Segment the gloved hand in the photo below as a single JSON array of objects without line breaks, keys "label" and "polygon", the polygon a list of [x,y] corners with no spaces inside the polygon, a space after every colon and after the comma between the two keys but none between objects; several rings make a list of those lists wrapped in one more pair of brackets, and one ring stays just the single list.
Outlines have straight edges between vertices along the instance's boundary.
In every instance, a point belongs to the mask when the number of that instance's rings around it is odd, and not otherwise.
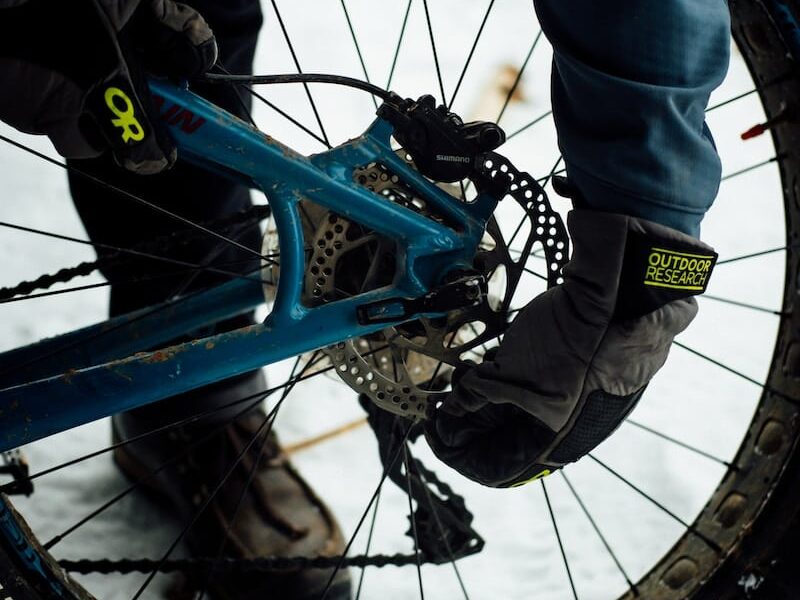
[{"label": "gloved hand", "polygon": [[0,0],[0,119],[24,132],[48,135],[59,154],[69,158],[91,158],[110,149],[116,161],[125,168],[141,174],[160,172],[175,163],[175,147],[167,134],[157,123],[157,114],[150,97],[143,70],[160,75],[189,78],[205,72],[216,61],[217,49],[212,32],[201,16],[189,7],[170,0]]},{"label": "gloved hand", "polygon": [[442,406],[426,424],[426,438],[437,457],[464,475],[487,486],[506,487],[529,482],[580,458],[609,436],[633,409],[649,381],[665,362],[673,337],[685,329],[698,311],[693,295],[704,291],[717,256],[712,249],[698,240],[668,227],[628,216],[578,209],[569,214],[568,225],[573,243],[573,255],[564,270],[564,282],[534,299],[514,320],[494,356],[466,372],[454,384],[453,390],[442,397]]}]

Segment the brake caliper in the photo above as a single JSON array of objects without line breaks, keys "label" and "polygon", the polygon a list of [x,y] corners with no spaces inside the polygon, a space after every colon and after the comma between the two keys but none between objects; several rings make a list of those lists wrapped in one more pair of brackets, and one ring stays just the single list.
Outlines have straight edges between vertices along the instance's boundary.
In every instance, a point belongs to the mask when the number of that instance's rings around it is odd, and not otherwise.
[{"label": "brake caliper", "polygon": [[443,106],[436,107],[433,96],[425,95],[414,101],[396,96],[385,102],[378,110],[377,114],[395,126],[394,137],[412,157],[417,169],[424,175],[437,182],[452,183],[463,180],[474,175],[477,165],[477,156],[492,151],[504,143],[506,138],[504,131],[495,123],[479,121],[464,123],[460,117]]}]

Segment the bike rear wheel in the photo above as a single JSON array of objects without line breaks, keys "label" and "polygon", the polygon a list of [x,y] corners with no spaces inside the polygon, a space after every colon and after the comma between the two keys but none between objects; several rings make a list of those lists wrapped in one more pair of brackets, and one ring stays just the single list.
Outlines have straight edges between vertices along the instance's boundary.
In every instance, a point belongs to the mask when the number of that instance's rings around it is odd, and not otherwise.
[{"label": "bike rear wheel", "polygon": [[[507,510],[550,526],[547,508],[555,508],[552,524],[560,527],[561,535],[548,547],[548,557],[536,556],[543,549],[535,544],[526,546],[524,562],[539,560],[545,570],[561,573],[543,583],[532,579],[543,577],[540,573],[523,570],[522,563],[516,562],[507,578],[513,581],[507,589],[499,580],[492,587],[502,597],[513,597],[513,588],[522,598],[538,591],[550,597],[606,598],[619,596],[621,589],[624,598],[712,598],[739,597],[743,585],[753,597],[780,598],[781,587],[790,575],[787,559],[794,547],[800,512],[791,501],[797,492],[797,453],[798,359],[800,318],[794,309],[800,260],[797,242],[800,211],[800,163],[795,151],[800,140],[791,110],[792,101],[800,96],[800,87],[792,54],[792,37],[797,32],[778,9],[786,8],[799,15],[797,3],[761,2],[754,0],[731,0],[734,37],[755,82],[764,112],[764,122],[773,124],[769,131],[774,153],[762,167],[761,161],[741,166],[751,170],[740,177],[756,177],[759,182],[773,176],[770,165],[779,169],[786,236],[769,247],[751,247],[745,251],[723,255],[716,276],[724,280],[728,276],[722,275],[724,260],[765,250],[774,256],[773,247],[785,253],[785,276],[781,306],[768,327],[775,327],[774,348],[766,378],[753,378],[763,393],[753,404],[752,419],[732,429],[744,434],[738,451],[730,452],[705,445],[702,435],[687,441],[670,426],[668,409],[660,415],[663,421],[641,420],[638,412],[632,417],[639,425],[625,425],[635,432],[622,439],[623,430],[595,456],[566,471],[567,485],[557,489],[559,478],[531,486],[535,491],[508,492],[530,494],[527,511],[520,511],[519,494]],[[598,518],[589,528],[588,515],[620,519],[625,513],[610,511],[589,500],[589,486],[615,480],[622,470],[605,456],[611,456],[623,462],[619,446],[626,443],[643,443],[635,435],[648,435],[648,428],[666,444],[682,443],[705,448],[723,461],[716,472],[719,482],[714,482],[704,506],[697,515],[681,516],[683,533],[670,530],[671,541],[647,547],[647,555],[663,552],[651,569],[644,568],[634,560],[636,536],[632,536],[633,549],[623,553],[613,544],[592,551],[602,553],[608,565],[599,566],[580,559],[581,551],[569,547],[583,531],[593,537],[614,527]],[[8,509],[0,518],[5,527],[2,539],[6,554],[0,561],[0,583],[15,597],[45,598],[54,596],[54,586],[60,584],[67,594],[77,598],[87,597],[80,587],[69,580],[37,543],[19,515]],[[720,347],[695,345],[698,335],[690,341],[680,338],[681,347],[674,349],[671,363],[691,358],[699,363],[735,378],[744,376],[736,357],[713,364]],[[425,568],[427,583],[444,598],[462,593],[454,586],[451,566]],[[761,218],[762,210],[757,204],[743,209],[731,224],[709,224],[706,228],[741,227],[748,216]],[[393,531],[400,537],[407,526],[407,509],[395,498]],[[648,465],[632,467],[633,477],[628,472],[621,477],[636,488],[627,492],[634,496],[649,489],[634,478],[648,470]],[[481,498],[482,503],[503,501],[500,496],[465,485],[471,497]],[[503,555],[519,552],[518,534],[507,531]],[[746,323],[760,323],[752,314],[757,308],[734,305],[730,310],[741,310],[742,320]],[[701,314],[721,311],[719,301],[708,297],[702,301]],[[536,158],[546,175],[555,157],[553,150]],[[663,529],[651,527],[644,518],[643,536],[649,538],[663,535]],[[754,264],[758,256],[731,262],[725,269]],[[353,530],[362,509],[345,509]],[[522,152],[523,130],[508,147]],[[752,305],[746,294],[722,299]],[[583,486],[577,484],[590,466],[601,475],[586,476]],[[570,527],[561,514],[583,522],[582,526]],[[428,7],[416,4],[417,17],[428,16]],[[699,321],[695,328],[707,332],[717,321],[712,320],[705,326]],[[42,569],[38,578],[27,566],[37,562]],[[537,487],[550,491],[550,495],[533,498]],[[732,169],[727,172],[732,181],[742,181],[736,173],[741,169]],[[394,8],[398,25],[403,24],[404,12]],[[756,281],[752,271],[744,271],[744,281]],[[412,584],[401,593],[407,597],[416,591]],[[446,577],[452,579],[448,585],[430,581]],[[478,557],[459,562],[467,569]],[[400,586],[389,573],[382,580]],[[408,541],[389,547],[409,549]],[[553,141],[551,132],[541,134],[541,139]],[[97,594],[105,595],[110,588],[101,585]],[[667,500],[654,500],[668,511]],[[381,572],[377,571],[366,578],[378,580]],[[586,574],[593,565],[600,574]],[[692,481],[694,475],[687,469],[686,480]],[[758,223],[749,223],[746,228],[757,229]],[[500,528],[509,526],[508,521],[500,520]],[[430,21],[436,22],[437,12],[432,12]],[[441,43],[438,47],[441,55],[446,45]],[[432,77],[430,82],[435,88],[439,83]],[[644,416],[660,416],[655,410]],[[464,575],[467,584],[474,578]],[[307,464],[308,469],[317,470],[313,464]],[[471,588],[465,584],[465,597]],[[517,222],[508,222],[512,230]],[[742,122],[745,127],[755,123]],[[455,486],[458,479],[450,477]],[[673,485],[682,486],[678,479]]]}]

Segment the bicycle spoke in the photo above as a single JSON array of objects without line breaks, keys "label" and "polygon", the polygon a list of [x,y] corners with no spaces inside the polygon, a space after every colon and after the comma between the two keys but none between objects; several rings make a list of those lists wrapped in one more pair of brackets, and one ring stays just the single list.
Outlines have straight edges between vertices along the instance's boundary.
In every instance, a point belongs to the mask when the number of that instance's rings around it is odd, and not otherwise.
[{"label": "bicycle spoke", "polygon": [[531,59],[536,48],[543,36],[543,31],[540,29],[535,38],[520,68],[514,81],[507,94],[495,123],[499,123],[505,112],[513,96],[517,89],[530,60]]},{"label": "bicycle spoke", "polygon": [[67,164],[63,163],[12,139],[0,134],[0,140],[56,166],[98,185],[103,188],[116,193],[153,211],[168,217],[227,244],[263,260],[262,254],[240,243],[230,239],[210,229],[148,201],[136,195],[106,182],[88,173]]},{"label": "bicycle spoke", "polygon": [[145,281],[154,280],[174,274],[172,272],[158,276],[151,276],[140,279],[132,279],[113,283],[106,281],[63,289],[38,293],[27,294],[22,296],[6,297],[2,297],[4,290],[0,289],[0,304],[4,304],[13,303],[21,301],[31,300],[58,295],[83,291],[114,285],[122,285],[138,283]]},{"label": "bicycle spoke", "polygon": [[678,446],[704,457],[733,470],[739,469],[729,462],[702,450],[694,446],[670,436],[664,433],[636,421],[634,419],[628,418],[623,422],[629,424]]},{"label": "bicycle spoke", "polygon": [[699,298],[707,299],[736,306],[753,310],[759,312],[781,316],[789,316],[789,313],[763,307],[739,301],[721,297],[706,293],[702,294]]},{"label": "bicycle spoke", "polygon": [[[468,327],[472,333],[476,338],[480,336],[480,332],[477,329],[472,322],[468,322]],[[485,343],[481,342],[481,346],[484,351],[484,353],[488,351],[488,349]]]},{"label": "bicycle spoke", "polygon": [[527,130],[537,124],[553,114],[552,109],[547,111],[541,115],[537,117],[522,127],[518,129],[506,137],[506,142],[513,138]]},{"label": "bicycle spoke", "polygon": [[723,260],[718,261],[715,266],[736,262],[747,259],[764,256],[770,254],[782,251],[788,250],[788,249],[800,246],[800,244],[793,244],[772,248],[756,252],[738,256]]},{"label": "bicycle spoke", "polygon": [[[71,293],[104,287],[115,286],[123,286],[158,280],[177,275],[181,275],[189,273],[195,273],[200,269],[192,268],[163,273],[118,280],[106,281],[78,286],[57,290],[13,296],[7,296],[9,288],[0,288],[0,304],[4,304],[30,300],[57,295]],[[263,282],[267,285],[275,286],[275,284],[271,282]],[[244,277],[242,278],[256,281],[260,281],[254,279]]]},{"label": "bicycle spoke", "polygon": [[736,177],[753,171],[777,161],[781,157],[777,156],[773,157],[763,161],[738,170],[731,173],[725,175],[721,177],[721,182],[729,180]]},{"label": "bicycle spoke", "polygon": [[[247,89],[247,86],[241,85],[234,83],[232,86],[238,104],[248,121],[254,128],[258,129],[258,128],[254,119],[251,111],[240,92],[241,89]],[[225,75],[233,75],[224,65],[218,56],[216,64],[211,68],[215,68]]]},{"label": "bicycle spoke", "polygon": [[562,175],[566,173],[567,169],[565,167],[560,169],[552,171],[552,172],[545,176],[541,177],[536,180],[542,187],[545,187],[552,177],[558,175]]},{"label": "bicycle spoke", "polygon": [[[75,348],[80,345],[94,341],[111,333],[132,325],[145,318],[174,307],[206,291],[206,288],[187,293],[188,288],[197,274],[196,272],[166,296],[167,300],[149,310],[145,309],[137,316],[113,326],[98,331],[86,338],[66,344],[59,348],[33,358],[22,364],[17,364],[14,368],[19,369],[29,366],[46,358],[52,357]],[[207,261],[213,260],[219,253],[214,251],[221,251],[223,246],[219,245],[207,254]],[[0,370],[0,376],[4,375],[10,369]],[[252,271],[260,271],[261,267]]]},{"label": "bicycle spoke", "polygon": [[[433,372],[431,377],[427,383],[427,390],[431,391],[438,375],[445,363],[441,360],[439,360]],[[456,336],[454,331],[444,348],[451,349],[456,340]]]},{"label": "bicycle spoke", "polygon": [[442,104],[446,103],[446,96],[438,57],[432,25],[427,0],[423,0],[423,4],[427,25],[434,62],[435,68],[440,90]]},{"label": "bicycle spoke", "polygon": [[689,524],[626,478],[590,453],[587,456],[616,478],[659,509],[684,527],[690,532],[706,543],[707,546],[719,554],[721,548],[712,540],[697,530],[693,525]]},{"label": "bicycle spoke", "polygon": [[[45,354],[33,358],[24,363],[15,366],[15,368],[23,368],[47,358],[51,357],[75,348],[79,345],[91,342],[120,329],[133,324],[146,317],[174,307],[207,290],[203,289],[187,293],[187,291],[199,273],[197,270],[165,296],[168,300],[150,310],[146,310],[135,317],[111,327],[106,328],[96,332],[87,338],[72,342]],[[200,265],[205,267],[216,258],[225,248],[223,244],[219,244],[208,252]],[[244,233],[249,225],[243,225],[237,236]],[[9,370],[0,370],[0,377]],[[276,261],[270,260],[271,264],[279,265]],[[251,272],[260,272],[260,267]]]},{"label": "bicycle spoke", "polygon": [[482,34],[487,21],[496,0],[490,0],[486,11],[484,15],[473,43],[452,95],[448,104],[447,102],[445,106],[452,107],[454,103],[474,54]]},{"label": "bicycle spoke", "polygon": [[523,270],[528,273],[535,276],[540,279],[545,281],[549,281],[547,277],[538,273],[527,267],[524,267]]},{"label": "bicycle spoke", "polygon": [[[277,5],[276,0],[270,0],[275,14],[296,68],[299,74],[303,73],[292,42],[284,23],[283,19]],[[304,82],[303,86],[315,117],[326,146],[330,149],[332,147],[323,124],[315,102],[312,95],[308,84]]]},{"label": "bicycle spoke", "polygon": [[[543,35],[541,28],[535,37],[523,63],[518,72],[512,85],[507,93],[502,106],[495,121],[498,125],[503,116],[520,83],[526,68],[537,46]],[[472,182],[470,180],[466,187],[467,190]]]},{"label": "bicycle spoke", "polygon": [[[374,506],[369,530],[367,542],[364,553],[365,555],[369,555],[373,538],[374,530],[381,497],[379,492]],[[363,567],[360,572],[358,585],[355,600],[360,600],[366,568],[367,567]]]},{"label": "bicycle spoke", "polygon": [[[250,409],[277,390],[275,387],[270,390],[265,390],[230,403],[157,428],[149,431],[115,443],[109,446],[78,457],[38,472],[25,478],[25,482],[30,482],[45,476],[86,461],[125,446],[184,425],[190,424],[228,408],[235,406],[247,401],[255,399],[255,403],[247,406],[242,413]],[[13,481],[0,486],[0,493],[13,492],[17,486],[17,482]]]},{"label": "bicycle spoke", "polygon": [[419,472],[418,474],[422,482],[422,486],[426,496],[430,508],[433,515],[442,540],[448,553],[449,559],[462,592],[465,600],[469,600],[469,596],[457,565],[455,557],[446,534],[437,509],[432,497],[425,477],[423,473]]},{"label": "bicycle spoke", "polygon": [[764,82],[753,89],[730,98],[717,104],[707,108],[705,112],[708,113],[746,97],[750,95],[767,89],[774,85],[784,82],[793,75],[790,73],[785,73],[769,81]]},{"label": "bicycle spoke", "polygon": [[[243,501],[251,487],[269,439],[269,435],[265,435],[257,451],[251,467],[248,471],[247,478],[234,506],[233,512],[226,518],[225,531],[203,587],[197,600],[204,600],[208,587],[212,584],[215,573],[227,547],[230,532],[237,520]],[[301,362],[302,356],[298,356],[295,360],[288,379],[293,380]],[[295,385],[285,387],[277,404],[282,404]],[[320,352],[317,350],[301,371],[300,375],[308,371],[309,366]]]},{"label": "bicycle spoke", "polygon": [[215,498],[249,450],[262,434],[266,436],[270,434],[280,408],[285,396],[266,416],[250,440],[237,455],[225,474],[219,480],[214,488],[198,508],[192,517],[159,560],[157,566],[152,570],[131,600],[137,600],[150,584],[162,565],[167,559]]},{"label": "bicycle spoke", "polygon": [[705,110],[706,114],[739,100],[749,96],[759,91],[759,87],[757,87],[748,91],[737,95],[726,100],[720,102],[710,107]]},{"label": "bicycle spoke", "polygon": [[583,501],[562,469],[559,472],[579,505],[582,511],[587,518],[598,537],[615,564],[627,583],[631,591],[635,597],[639,596],[638,590],[633,582],[629,577],[609,544],[599,528],[591,514],[589,512]]},{"label": "bicycle spoke", "polygon": [[[531,252],[528,255],[528,257],[536,258],[546,260],[546,257],[543,249],[539,249]],[[519,257],[522,256],[523,252],[519,250],[510,248],[508,250],[509,254]]]},{"label": "bicycle spoke", "polygon": [[800,406],[800,401],[768,386],[749,376],[699,351],[685,345],[673,339],[673,344],[723,369],[779,397],[796,406]]},{"label": "bicycle spoke", "polygon": [[459,181],[460,194],[460,198],[462,202],[467,202],[467,187],[465,186],[463,181]]},{"label": "bicycle spoke", "polygon": [[214,428],[204,436],[186,446],[182,451],[163,462],[149,473],[133,482],[127,487],[64,531],[51,539],[42,546],[48,551],[69,535],[107,510],[147,481],[181,458],[188,455],[190,451],[220,433],[229,423],[258,405],[265,398],[258,398],[255,402],[245,407],[225,422]]},{"label": "bicycle spoke", "polygon": [[[351,37],[354,44],[358,59],[362,68],[365,79],[368,83],[371,83],[367,69],[357,37],[353,27],[349,12],[346,5],[345,0],[339,0],[343,10]],[[378,105],[375,96],[371,96],[372,101],[377,111]]]},{"label": "bicycle spoke", "polygon": [[381,477],[377,486],[359,520],[357,525],[328,580],[320,600],[326,600],[326,599],[336,576],[341,569],[345,558],[349,551],[372,506],[375,502],[390,472],[394,467],[400,455],[412,429],[412,423],[406,430],[389,464],[385,466]]},{"label": "bicycle spoke", "polygon": [[255,90],[248,86],[241,86],[252,96],[263,104],[271,109],[320,143],[330,148],[330,144],[324,139],[305,125],[269,100]]},{"label": "bicycle spoke", "polygon": [[[172,308],[177,304],[185,302],[189,299],[205,291],[206,290],[199,290],[191,294],[167,301],[150,310],[146,310],[132,319],[126,321],[109,328],[99,331],[88,338],[72,342],[45,354],[40,355],[14,367],[16,369],[22,369],[42,360],[52,357],[75,348],[80,345],[93,341],[120,329],[124,327],[129,326],[144,318]],[[0,377],[8,372],[8,369],[0,370]]]},{"label": "bicycle spoke", "polygon": [[424,593],[422,579],[420,550],[419,549],[419,542],[415,516],[412,501],[410,464],[407,443],[403,444],[404,461],[406,476],[406,489],[408,502],[409,518],[411,525],[414,543],[414,550],[420,596],[420,600],[424,600]]},{"label": "bicycle spoke", "polygon": [[539,480],[541,484],[549,514],[554,530],[562,558],[566,571],[574,600],[578,600],[578,598],[571,571],[560,534],[547,490],[546,484],[543,478]]},{"label": "bicycle spoke", "polygon": [[[330,147],[322,137],[315,133],[299,121],[287,113],[271,102],[247,85],[232,80],[230,83],[234,90],[241,107],[246,114],[250,123],[255,129],[259,129],[249,110],[241,97],[240,90],[243,89],[266,106],[270,108],[322,144]],[[223,74],[230,75],[234,75],[229,71],[218,61],[218,65]]]},{"label": "bicycle spoke", "polygon": [[[199,272],[194,272],[173,288],[173,290],[165,297],[177,297],[183,295],[197,279]],[[218,244],[209,250],[201,261],[201,264],[208,266],[224,252],[225,248],[224,244]],[[231,236],[233,239],[237,240],[247,232],[249,226],[242,225],[236,233]],[[276,261],[270,260],[268,265],[280,266]],[[267,265],[263,265],[250,272],[256,272],[261,273],[261,268]]]},{"label": "bicycle spoke", "polygon": [[387,81],[386,88],[390,90],[392,80],[394,75],[400,51],[405,34],[409,17],[412,1],[413,0],[408,0],[400,30],[399,37],[396,45],[390,70]]},{"label": "bicycle spoke", "polygon": [[[530,61],[537,46],[543,35],[543,31],[540,29],[535,37],[533,42],[518,72],[512,85],[507,93],[502,106],[495,121],[498,125],[503,116],[521,81],[524,73]],[[470,181],[467,186],[467,190],[469,187]]]},{"label": "bicycle spoke", "polygon": [[[51,467],[26,477],[25,481],[31,481],[83,462],[135,442],[141,441],[149,437],[181,426],[190,424],[202,419],[262,396],[266,398],[293,383],[289,381],[248,396],[171,423],[121,441],[99,450],[94,451]],[[334,370],[334,366],[329,366],[316,372],[297,378],[296,384]],[[7,484],[0,485],[0,492],[10,492],[14,490],[17,482],[11,482]],[[314,361],[309,363],[309,369],[322,361],[325,357],[321,357]],[[370,352],[375,353],[384,351],[389,346],[383,346]]]},{"label": "bicycle spoke", "polygon": [[[3,221],[0,221],[0,227],[16,230],[79,244],[91,246],[97,248],[167,263],[238,278],[253,279],[241,273],[233,272],[190,262],[154,254],[129,248],[120,247],[55,233]],[[280,254],[272,254],[261,257],[269,260]],[[254,280],[265,284],[270,283],[263,280]]]}]

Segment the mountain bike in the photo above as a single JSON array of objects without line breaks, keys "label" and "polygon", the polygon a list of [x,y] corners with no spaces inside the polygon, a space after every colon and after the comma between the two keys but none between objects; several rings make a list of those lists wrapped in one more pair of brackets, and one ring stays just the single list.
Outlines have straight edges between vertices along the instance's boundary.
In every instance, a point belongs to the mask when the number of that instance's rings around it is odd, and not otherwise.
[{"label": "mountain bike", "polygon": [[[261,269],[243,274],[216,264],[174,264],[190,274],[205,270],[230,279],[227,283],[0,355],[0,439],[11,481],[2,486],[0,585],[13,598],[90,597],[68,573],[144,573],[136,598],[145,592],[156,573],[331,567],[416,566],[422,595],[423,562],[454,570],[459,592],[469,598],[468,578],[457,569],[485,549],[479,526],[450,478],[439,477],[410,452],[415,425],[429,414],[432,395],[446,388],[452,369],[494,347],[516,313],[535,293],[560,282],[560,270],[569,258],[569,241],[548,187],[562,171],[560,157],[543,177],[533,177],[504,157],[502,142],[534,128],[549,112],[507,135],[492,123],[465,123],[450,110],[494,5],[490,0],[456,88],[442,109],[429,95],[410,100],[367,81],[339,76],[303,74],[249,78],[217,73],[208,77],[219,85],[332,83],[353,86],[376,96],[377,117],[361,136],[315,154],[302,155],[193,94],[188,86],[153,80],[150,88],[183,159],[242,182],[265,194],[269,204],[229,221],[268,220],[261,251],[243,247],[215,224],[190,222],[153,205],[149,209],[176,220],[184,237],[209,236],[259,258]],[[382,460],[377,486],[364,491],[366,507],[354,527],[346,557],[274,557],[237,562],[219,557],[184,559],[171,556],[179,538],[157,557],[97,560],[57,558],[51,548],[68,543],[72,527],[42,544],[11,503],[10,495],[27,493],[45,477],[109,452],[113,445],[31,474],[18,452],[21,446],[115,413],[297,356],[289,380],[234,404],[243,411],[267,398],[278,398],[262,427],[270,430],[287,394],[304,380],[334,372],[362,398],[377,436]],[[800,199],[797,128],[792,103],[799,96],[795,57],[800,57],[800,35],[794,2],[732,0],[735,39],[757,87],[710,107],[715,112],[758,93],[766,119],[749,136],[768,131],[775,154],[767,160],[726,175],[730,179],[775,163],[780,170],[786,229],[785,243],[737,256],[721,256],[720,267],[786,252],[785,286],[771,365],[764,382],[750,377],[737,368],[678,339],[675,350],[760,387],[762,394],[736,454],[727,460],[633,418],[625,425],[718,462],[724,470],[699,515],[689,523],[594,453],[584,460],[645,498],[682,527],[682,535],[640,579],[628,573],[567,471],[539,482],[548,516],[537,516],[553,525],[564,568],[564,589],[576,597],[602,597],[606,590],[577,581],[550,494],[559,478],[574,496],[579,512],[610,557],[625,598],[723,598],[740,592],[779,595],[798,517],[791,500],[796,491],[797,340],[794,304],[798,259],[795,240]],[[355,555],[353,541],[377,506],[385,480],[392,479],[408,494],[411,552]],[[221,334],[197,336],[201,328],[266,304],[269,314],[262,323]],[[51,292],[40,291],[71,276],[61,273],[5,289],[7,302]],[[749,302],[708,294],[703,311],[713,312],[717,304],[745,311],[765,311]],[[175,240],[156,240],[152,247],[114,250],[160,261],[156,248]],[[434,55],[438,61],[428,3],[422,2]],[[163,348],[164,343],[188,335],[195,339]],[[412,2],[399,25],[404,32]],[[161,433],[183,423],[164,423]],[[130,202],[148,203],[125,192]],[[542,37],[535,37],[528,59]]]}]

